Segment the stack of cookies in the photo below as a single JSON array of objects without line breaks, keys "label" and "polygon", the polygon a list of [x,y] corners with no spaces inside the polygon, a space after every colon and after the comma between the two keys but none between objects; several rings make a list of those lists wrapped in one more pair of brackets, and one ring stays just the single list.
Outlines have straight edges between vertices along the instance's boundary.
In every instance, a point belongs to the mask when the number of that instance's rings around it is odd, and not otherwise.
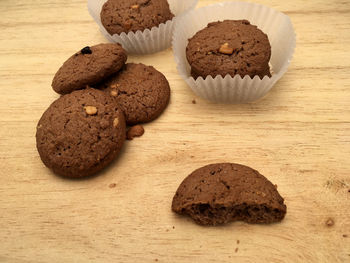
[{"label": "stack of cookies", "polygon": [[126,136],[126,125],[136,125],[127,132],[129,139],[143,134],[143,127],[137,124],[153,121],[163,112],[169,102],[170,94],[169,84],[164,75],[152,67],[141,64],[126,63],[127,55],[124,49],[118,44],[100,44],[92,47],[85,47],[70,57],[57,72],[52,82],[52,88],[62,96],[50,105],[43,115],[38,123],[36,137],[38,151],[44,164],[58,175],[75,178],[89,176],[95,174],[104,168],[116,158],[124,143]]}]

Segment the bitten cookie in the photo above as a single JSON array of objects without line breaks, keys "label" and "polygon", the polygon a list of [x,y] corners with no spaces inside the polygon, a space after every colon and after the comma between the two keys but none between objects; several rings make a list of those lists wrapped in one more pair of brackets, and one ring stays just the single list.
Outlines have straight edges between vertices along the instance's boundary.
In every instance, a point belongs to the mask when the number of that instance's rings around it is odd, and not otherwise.
[{"label": "bitten cookie", "polygon": [[100,15],[102,24],[110,35],[119,34],[123,32],[135,32],[138,30],[142,31],[146,29],[150,29],[173,18],[174,16],[171,12],[167,0],[108,0],[103,6]]},{"label": "bitten cookie", "polygon": [[96,84],[112,74],[118,72],[123,66],[127,60],[127,56],[125,51],[120,44],[100,44],[90,47],[86,47],[69,58],[61,67],[55,75],[52,84],[53,89],[60,94],[66,94],[76,90],[85,88],[88,85],[92,85]]},{"label": "bitten cookie", "polygon": [[157,118],[164,110],[169,102],[170,94],[170,89],[169,84],[164,75],[152,67],[141,64],[128,63],[123,70],[112,76],[102,84],[99,88],[113,97],[116,98],[125,115],[127,124],[132,125],[149,122]]},{"label": "bitten cookie", "polygon": [[281,221],[284,217],[286,213],[286,207],[284,204],[284,200],[280,195],[273,184],[257,171],[246,166],[230,163],[223,163],[219,164],[212,164],[198,169],[188,176],[180,185],[173,199],[172,206],[173,211],[180,214],[186,214],[193,218],[196,223],[203,225],[215,225],[240,220],[250,223],[271,223]]},{"label": "bitten cookie", "polygon": [[38,123],[36,137],[38,151],[42,160],[45,165],[59,175],[69,177],[82,177],[94,174],[106,167],[118,154],[125,140],[126,127],[124,115],[115,100],[103,92],[92,88],[76,91],[61,97],[51,104],[45,112]]},{"label": "bitten cookie", "polygon": [[228,75],[234,76],[238,74],[243,78],[246,75],[253,77],[257,75],[261,78],[265,76],[271,76],[269,68],[269,62],[271,54],[271,47],[267,35],[255,26],[250,24],[248,20],[224,20],[226,21],[209,23],[207,27],[195,34],[189,41],[186,51],[187,59],[191,67],[191,74],[195,79],[201,76],[205,78],[209,75],[213,77],[220,75],[224,77]]}]

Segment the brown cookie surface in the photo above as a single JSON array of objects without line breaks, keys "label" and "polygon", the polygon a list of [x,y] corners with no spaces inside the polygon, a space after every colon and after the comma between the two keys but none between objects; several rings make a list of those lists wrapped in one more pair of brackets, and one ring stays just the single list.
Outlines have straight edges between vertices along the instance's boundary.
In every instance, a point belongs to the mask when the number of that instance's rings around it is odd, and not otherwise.
[{"label": "brown cookie surface", "polygon": [[100,44],[90,47],[86,47],[72,56],[63,64],[55,75],[52,83],[52,87],[58,94],[66,94],[76,90],[85,88],[88,85],[93,85],[101,81],[112,74],[117,72],[122,68],[126,61],[127,57],[125,50],[121,46],[120,44]]},{"label": "brown cookie surface", "polygon": [[141,64],[128,63],[122,70],[105,81],[99,88],[113,97],[116,98],[125,115],[127,124],[132,125],[142,123],[149,122],[157,118],[164,110],[169,102],[170,94],[170,89],[169,84],[164,75],[152,67]]},{"label": "brown cookie surface", "polygon": [[171,12],[167,0],[108,0],[103,6],[100,15],[102,24],[110,35],[119,34],[123,32],[135,32],[138,30],[142,31],[146,29],[150,29],[173,18],[174,16]]},{"label": "brown cookie surface", "polygon": [[219,164],[212,164],[198,169],[188,176],[180,185],[173,199],[172,206],[173,211],[180,214],[186,214],[193,218],[198,224],[207,225],[216,225],[238,220],[250,223],[271,223],[281,221],[284,217],[286,213],[286,207],[284,204],[284,200],[277,191],[275,186],[262,175],[254,169],[239,164],[227,163],[221,163]]},{"label": "brown cookie surface", "polygon": [[125,140],[126,127],[124,115],[115,100],[103,92],[95,89],[89,88],[90,89],[79,90],[63,96],[52,103],[42,116],[38,124],[36,136],[37,146],[38,151],[42,160],[45,165],[59,175],[69,177],[82,177],[92,175],[106,167],[118,154]]},{"label": "brown cookie surface", "polygon": [[186,53],[187,59],[191,67],[191,74],[195,79],[201,76],[205,78],[209,75],[213,77],[220,75],[224,77],[228,75],[234,76],[238,74],[242,77],[248,75],[252,78],[257,75],[261,78],[265,76],[271,76],[269,68],[269,62],[271,54],[271,47],[267,35],[255,26],[250,24],[248,20],[224,20],[226,21],[209,23],[207,27],[198,32],[190,39],[186,49]]}]

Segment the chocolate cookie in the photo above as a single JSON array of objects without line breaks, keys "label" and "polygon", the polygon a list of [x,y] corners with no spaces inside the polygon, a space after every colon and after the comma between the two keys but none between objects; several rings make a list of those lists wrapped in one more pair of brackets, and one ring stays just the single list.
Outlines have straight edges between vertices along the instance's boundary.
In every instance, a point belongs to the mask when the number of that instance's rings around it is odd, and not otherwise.
[{"label": "chocolate cookie", "polygon": [[201,76],[205,78],[209,75],[213,77],[220,75],[224,78],[227,74],[232,76],[239,75],[243,78],[246,74],[252,78],[257,75],[261,78],[265,76],[271,76],[269,68],[269,62],[271,54],[271,47],[267,35],[255,26],[250,24],[248,20],[226,20],[222,22],[215,22],[208,24],[208,26],[194,35],[189,41],[186,51],[187,59],[191,67],[191,74],[195,79]]},{"label": "chocolate cookie", "polygon": [[106,167],[115,158],[122,147],[125,137],[126,129],[125,119],[122,111],[114,99],[103,92],[99,90],[90,88],[82,90],[76,91],[61,97],[51,104],[51,105],[45,112],[38,123],[36,136],[37,148],[43,163],[57,174],[68,177],[82,177],[94,174]]},{"label": "chocolate cookie", "polygon": [[173,199],[172,206],[173,211],[180,214],[186,214],[193,218],[198,224],[207,225],[214,225],[226,223],[232,221],[241,220],[250,223],[271,223],[281,221],[284,217],[286,213],[286,207],[284,204],[284,200],[279,194],[275,186],[257,171],[243,165],[228,163],[223,163],[219,164],[212,164],[198,169],[188,176],[180,185]]},{"label": "chocolate cookie", "polygon": [[125,114],[127,124],[132,125],[151,121],[158,117],[164,110],[169,102],[170,92],[169,84],[164,75],[152,67],[141,64],[128,63],[123,70],[112,76],[98,88],[101,89],[117,99],[117,100]]},{"label": "chocolate cookie", "polygon": [[54,77],[52,84],[53,89],[58,93],[62,94],[66,94],[76,90],[85,88],[88,85],[93,85],[101,81],[105,78],[118,71],[125,64],[127,57],[125,50],[121,46],[120,44],[101,44],[91,47],[86,47],[72,56],[63,64]]},{"label": "chocolate cookie", "polygon": [[172,19],[174,16],[171,12],[167,0],[108,0],[103,6],[100,15],[102,24],[110,35],[119,34],[123,32],[135,32],[138,30],[142,31],[146,29],[150,29],[159,25],[160,24]]}]

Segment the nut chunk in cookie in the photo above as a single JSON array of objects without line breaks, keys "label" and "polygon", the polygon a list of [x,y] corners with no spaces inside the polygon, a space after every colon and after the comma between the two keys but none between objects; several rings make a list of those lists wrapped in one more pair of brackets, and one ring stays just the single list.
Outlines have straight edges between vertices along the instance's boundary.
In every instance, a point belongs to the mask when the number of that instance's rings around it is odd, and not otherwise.
[{"label": "nut chunk in cookie", "polygon": [[222,224],[234,221],[244,221],[250,223],[271,223],[281,221],[284,217],[286,213],[286,206],[283,199],[278,192],[275,186],[256,170],[239,164],[227,163],[221,163],[219,164],[212,164],[198,169],[188,176],[180,185],[173,199],[172,206],[173,211],[180,214],[186,214],[193,218],[196,223],[203,225],[213,225]]},{"label": "nut chunk in cookie", "polygon": [[103,92],[92,88],[76,91],[61,97],[51,104],[49,108],[45,111],[38,123],[36,137],[38,151],[42,160],[45,165],[59,175],[73,178],[89,176],[94,174],[106,167],[118,154],[125,140],[126,126],[125,119],[122,111],[114,99]]}]

